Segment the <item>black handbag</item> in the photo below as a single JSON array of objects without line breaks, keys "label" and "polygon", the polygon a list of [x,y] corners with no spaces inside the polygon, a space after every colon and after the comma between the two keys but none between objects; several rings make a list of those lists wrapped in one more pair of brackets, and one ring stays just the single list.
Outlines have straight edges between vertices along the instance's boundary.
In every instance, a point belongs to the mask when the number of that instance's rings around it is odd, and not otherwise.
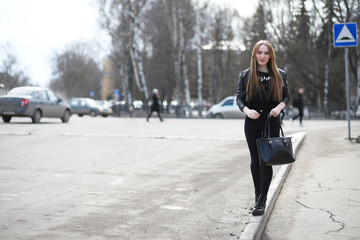
[{"label": "black handbag", "polygon": [[256,139],[257,148],[259,157],[259,161],[261,166],[267,166],[287,164],[294,162],[295,158],[293,152],[291,137],[285,137],[279,119],[279,123],[282,136],[278,137],[270,137],[270,116],[268,115],[266,120],[263,134],[262,138]]}]

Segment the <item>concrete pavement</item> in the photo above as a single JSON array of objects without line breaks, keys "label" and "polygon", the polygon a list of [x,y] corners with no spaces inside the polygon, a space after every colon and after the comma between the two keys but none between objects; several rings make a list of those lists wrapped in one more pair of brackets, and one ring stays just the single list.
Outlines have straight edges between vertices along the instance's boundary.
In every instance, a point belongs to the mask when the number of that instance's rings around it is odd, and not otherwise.
[{"label": "concrete pavement", "polygon": [[43,119],[40,124],[32,124],[30,120],[17,118],[9,124],[0,123],[0,204],[1,208],[0,221],[0,239],[37,240],[76,240],[81,239],[94,240],[145,239],[158,240],[169,239],[173,240],[194,239],[237,239],[249,218],[249,208],[253,201],[253,191],[249,166],[249,155],[243,131],[243,120],[197,119],[166,119],[162,122],[155,118],[147,122],[145,118],[97,118],[72,116],[69,124],[64,124],[58,119]]},{"label": "concrete pavement", "polygon": [[[316,121],[305,121],[306,136],[297,155],[295,163],[279,170],[272,184],[269,194],[270,199],[264,216],[251,218],[240,239],[285,240],[312,240],[360,239],[360,194],[360,144],[347,139],[347,123],[332,120],[333,127],[320,124]],[[352,138],[357,138],[360,134],[360,121],[351,121]],[[286,129],[291,132],[293,128],[299,127],[296,123],[292,124],[286,122]]]},{"label": "concrete pavement", "polygon": [[[312,227],[320,224],[305,224],[311,220],[321,222],[323,228],[344,227],[337,232],[328,232],[326,240],[338,235],[345,236],[358,233],[358,221],[348,222],[337,217],[355,217],[359,215],[338,213],[322,206],[326,210],[333,214],[323,219],[315,216],[317,211],[308,215],[301,212],[317,207],[307,200],[307,195],[324,194],[329,190],[310,188],[336,186],[336,194],[341,190],[342,195],[352,193],[345,205],[356,209],[359,200],[355,184],[344,174],[331,181],[327,179],[327,172],[317,176],[324,169],[310,168],[319,162],[333,163],[329,157],[320,160],[316,158],[323,155],[338,156],[341,160],[344,153],[349,151],[348,161],[354,153],[344,139],[347,135],[346,121],[304,121],[305,127],[300,128],[296,122],[292,124],[285,120],[285,135],[307,132],[304,143],[280,195],[280,189],[288,172],[281,167],[274,167],[274,179],[272,183],[273,201],[269,200],[267,214],[252,221],[250,207],[253,203],[253,193],[249,166],[249,156],[243,132],[243,120],[167,119],[161,123],[156,118],[147,123],[145,119],[127,118],[85,118],[72,117],[69,124],[63,124],[58,120],[46,119],[40,124],[31,124],[28,119],[16,119],[10,124],[0,124],[0,174],[2,180],[0,186],[0,203],[2,211],[0,218],[0,239],[139,239],[238,239],[241,232],[246,233],[250,226],[255,226],[255,236],[259,239],[265,228],[264,239],[321,239],[319,234],[312,238]],[[352,122],[353,136],[360,135],[360,121]],[[285,205],[279,208],[279,204],[285,193]],[[288,182],[291,190],[289,194],[285,192]],[[351,162],[352,169],[355,173],[358,168]],[[305,167],[298,171],[296,165]],[[331,147],[340,143],[345,146]],[[306,219],[301,226],[298,221]],[[289,207],[288,200],[294,205]],[[307,230],[309,234],[302,235]],[[274,211],[269,210],[275,206]]]},{"label": "concrete pavement", "polygon": [[[272,211],[277,198],[279,195],[282,186],[293,164],[289,164],[287,165],[282,165],[279,169],[274,178],[269,189],[267,199],[267,204],[265,214],[262,216],[252,216],[249,222],[242,233],[239,239],[242,240],[248,240],[259,239],[264,229]],[[295,154],[298,152],[305,137],[306,132],[299,132],[301,133],[292,134],[293,150]]]}]

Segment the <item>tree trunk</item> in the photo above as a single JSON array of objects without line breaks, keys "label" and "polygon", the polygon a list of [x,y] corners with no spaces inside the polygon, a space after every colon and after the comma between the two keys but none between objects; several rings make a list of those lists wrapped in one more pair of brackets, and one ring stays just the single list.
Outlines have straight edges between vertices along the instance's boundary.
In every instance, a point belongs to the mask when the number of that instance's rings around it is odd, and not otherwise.
[{"label": "tree trunk", "polygon": [[197,56],[197,81],[198,91],[197,89],[198,97],[199,115],[202,116],[202,100],[203,102],[202,95],[202,86],[203,82],[202,71],[202,60],[201,37],[200,27],[199,14],[198,10],[197,10],[196,15],[195,35],[196,54]]},{"label": "tree trunk", "polygon": [[131,60],[131,55],[129,50],[128,53],[126,55],[126,60],[127,72],[127,76],[128,94],[128,104],[131,105],[133,101],[133,73],[134,73]]},{"label": "tree trunk", "polygon": [[141,52],[139,48],[138,42],[142,42],[142,40],[140,36],[141,30],[140,24],[139,13],[137,15],[131,5],[130,0],[129,3],[129,8],[130,18],[132,18],[131,24],[133,31],[133,36],[131,46],[132,61],[134,65],[134,71],[138,71],[135,74],[136,79],[140,92],[144,92],[145,102],[146,106],[149,99],[147,87],[146,80],[144,72],[142,57],[140,53]]},{"label": "tree trunk", "polygon": [[[179,13],[178,2],[173,0],[172,5],[172,13],[173,27],[172,25],[173,33],[173,37],[172,35],[173,40],[175,53],[174,60],[175,79],[176,81],[176,98],[178,105],[178,106],[182,104],[182,100],[181,81],[181,53],[180,49],[179,32]],[[177,117],[180,116],[180,112],[178,107],[176,113]]]},{"label": "tree trunk", "polygon": [[[182,74],[184,83],[185,99],[185,104],[186,108],[189,108],[190,104],[190,88],[189,83],[188,72],[186,63],[185,44],[185,39],[184,34],[185,36],[183,21],[183,16],[182,9],[179,9],[179,29],[180,47],[179,52],[180,54],[182,70]],[[190,110],[190,114],[191,116],[191,112]]]},{"label": "tree trunk", "polygon": [[142,86],[142,87],[141,91],[144,92],[144,95],[146,102],[145,104],[147,105],[147,101],[149,98],[148,91],[147,87],[146,80],[144,72],[142,57],[138,49],[135,50],[136,57],[138,64],[138,68],[141,82]]},{"label": "tree trunk", "polygon": [[[184,82],[185,94],[186,107],[188,108],[190,107],[190,101],[191,103],[190,95],[190,91],[189,80],[187,71],[186,60],[186,56],[185,52],[182,52],[182,66]],[[191,111],[189,108],[190,113],[191,116]]]},{"label": "tree trunk", "polygon": [[130,56],[133,70],[136,83],[137,86],[140,91],[142,90],[141,84],[140,83],[139,74],[136,61],[135,58],[134,49],[131,47],[130,46],[129,53],[130,51]]}]

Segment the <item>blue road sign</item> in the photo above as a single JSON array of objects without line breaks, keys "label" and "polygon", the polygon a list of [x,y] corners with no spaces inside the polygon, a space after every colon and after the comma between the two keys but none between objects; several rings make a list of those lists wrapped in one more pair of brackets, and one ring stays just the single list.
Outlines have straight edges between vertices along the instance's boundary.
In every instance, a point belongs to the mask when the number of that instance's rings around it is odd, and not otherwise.
[{"label": "blue road sign", "polygon": [[113,91],[114,99],[115,101],[119,101],[119,89],[114,89]]},{"label": "blue road sign", "polygon": [[337,47],[342,47],[357,46],[357,27],[356,23],[341,23],[339,24],[334,24],[333,26],[334,46]]}]

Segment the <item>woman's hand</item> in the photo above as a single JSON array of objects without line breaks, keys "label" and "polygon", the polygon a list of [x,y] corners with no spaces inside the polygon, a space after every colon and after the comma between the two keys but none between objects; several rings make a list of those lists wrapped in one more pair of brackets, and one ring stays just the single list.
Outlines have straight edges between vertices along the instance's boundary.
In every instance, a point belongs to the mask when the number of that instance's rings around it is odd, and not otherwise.
[{"label": "woman's hand", "polygon": [[243,110],[244,112],[249,118],[253,119],[257,119],[261,116],[260,115],[256,110],[252,110],[246,107],[245,106]]},{"label": "woman's hand", "polygon": [[271,110],[269,115],[271,116],[269,117],[277,117],[285,106],[286,106],[285,103],[281,102],[282,103],[279,103],[276,107]]}]

